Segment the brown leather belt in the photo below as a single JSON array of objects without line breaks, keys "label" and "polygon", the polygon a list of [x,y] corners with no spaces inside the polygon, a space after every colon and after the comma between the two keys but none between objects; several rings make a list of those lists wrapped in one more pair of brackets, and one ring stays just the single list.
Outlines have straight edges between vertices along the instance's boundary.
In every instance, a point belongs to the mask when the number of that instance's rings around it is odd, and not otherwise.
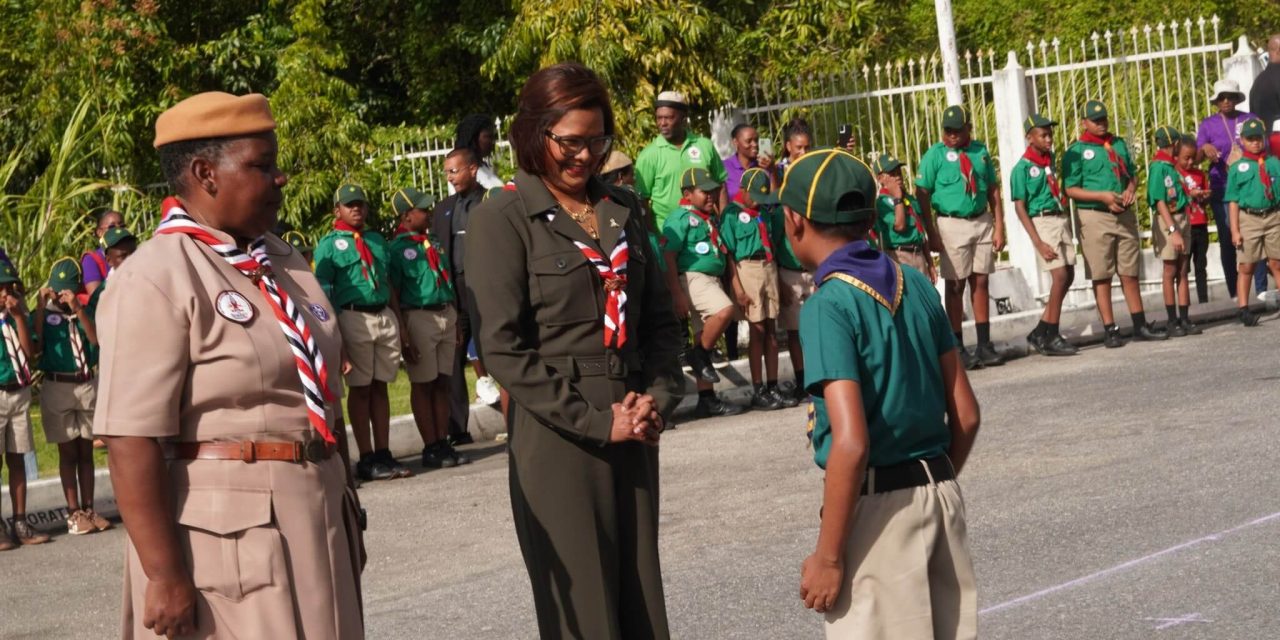
[{"label": "brown leather belt", "polygon": [[925,248],[923,244],[915,243],[911,244],[906,244],[893,247],[893,250],[898,251],[903,251],[916,254],[925,253]]},{"label": "brown leather belt", "polygon": [[180,442],[170,444],[170,457],[174,459],[191,460],[235,460],[248,463],[258,461],[282,461],[296,463],[306,462],[317,463],[332,457],[334,448],[327,445],[323,440],[314,439],[306,442],[257,442],[253,441],[231,442]]},{"label": "brown leather belt", "polygon": [[93,380],[92,376],[83,376],[79,374],[73,374],[53,372],[46,372],[44,376],[46,380],[63,383],[79,384]]}]

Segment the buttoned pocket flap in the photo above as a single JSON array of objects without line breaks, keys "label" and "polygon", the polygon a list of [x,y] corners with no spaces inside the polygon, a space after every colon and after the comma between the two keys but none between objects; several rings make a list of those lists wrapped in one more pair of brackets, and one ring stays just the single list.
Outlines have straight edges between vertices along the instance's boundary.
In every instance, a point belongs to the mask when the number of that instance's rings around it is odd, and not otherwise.
[{"label": "buttoned pocket flap", "polygon": [[194,488],[187,491],[186,497],[181,497],[177,506],[177,521],[182,525],[203,530],[220,535],[227,535],[255,527],[267,525],[272,521],[271,494],[268,490],[227,489],[202,489]]}]

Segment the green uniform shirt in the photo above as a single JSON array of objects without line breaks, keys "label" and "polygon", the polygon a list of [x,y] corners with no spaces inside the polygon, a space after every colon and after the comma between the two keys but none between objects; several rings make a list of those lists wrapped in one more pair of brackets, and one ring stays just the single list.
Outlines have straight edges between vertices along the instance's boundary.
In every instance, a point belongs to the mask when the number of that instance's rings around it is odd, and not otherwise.
[{"label": "green uniform shirt", "polygon": [[1268,202],[1265,188],[1260,178],[1257,161],[1247,158],[1241,158],[1228,169],[1227,185],[1224,197],[1224,202],[1236,202],[1240,208],[1260,210],[1272,208],[1280,204],[1280,160],[1269,155],[1265,160],[1267,171],[1271,178],[1273,198]]},{"label": "green uniform shirt", "polygon": [[806,382],[812,397],[812,438],[815,462],[825,469],[831,444],[831,428],[824,399],[818,396],[823,381],[854,380],[860,385],[870,443],[869,466],[884,466],[940,455],[949,449],[951,437],[946,421],[946,399],[939,357],[955,348],[954,338],[937,292],[926,276],[913,269],[903,269],[903,296],[895,315],[868,294],[834,277],[821,284],[813,296],[801,307],[800,332],[806,368]]},{"label": "green uniform shirt", "polygon": [[[1129,184],[1117,177],[1105,146],[1077,141],[1068,148],[1063,157],[1062,168],[1064,188],[1077,187],[1090,191],[1109,191],[1122,194]],[[1122,138],[1114,137],[1112,146],[1124,167],[1126,176],[1134,176],[1136,172],[1127,145]],[[1078,202],[1077,207],[1096,210],[1106,210],[1106,205],[1094,202]]]},{"label": "green uniform shirt", "polygon": [[685,170],[691,168],[704,168],[712,177],[722,184],[726,181],[726,173],[722,161],[711,140],[700,136],[692,132],[688,132],[683,144],[678,147],[673,145],[660,135],[641,151],[635,162],[636,190],[642,197],[651,200],[651,208],[655,217],[656,228],[663,229],[667,215],[678,210],[681,198],[680,177]]},{"label": "green uniform shirt", "polygon": [[353,233],[335,230],[322,237],[316,247],[313,257],[316,278],[335,307],[347,305],[376,305],[389,303],[390,283],[388,277],[388,250],[386,240],[376,231],[363,231],[362,236],[374,259],[366,278]]},{"label": "green uniform shirt", "polygon": [[[0,383],[5,385],[17,383],[18,381],[8,349],[7,342],[0,338]],[[14,334],[17,335],[17,328],[14,320],[11,315],[6,315],[3,322],[8,325],[14,327]],[[26,317],[29,331],[31,327],[31,316]]]},{"label": "green uniform shirt", "polygon": [[1157,204],[1162,201],[1166,203],[1172,213],[1182,211],[1189,202],[1181,183],[1181,177],[1173,164],[1159,159],[1150,163],[1147,178],[1147,202],[1153,213],[1153,220],[1156,220]]},{"label": "green uniform shirt", "polygon": [[773,238],[777,265],[781,268],[796,271],[803,271],[804,268],[795,255],[785,233],[784,224],[779,222],[776,232]]},{"label": "green uniform shirt", "polygon": [[876,205],[878,215],[877,224],[877,246],[884,251],[901,246],[925,243],[925,237],[921,229],[922,222],[919,218],[917,201],[909,196],[904,195],[903,204],[907,207],[906,214],[907,227],[905,232],[900,233],[894,230],[895,216],[895,207],[892,203],[892,197],[883,192],[877,196]]},{"label": "green uniform shirt", "polygon": [[667,216],[663,229],[663,236],[665,241],[664,252],[676,254],[677,272],[684,273],[691,271],[703,273],[714,276],[720,276],[726,268],[725,255],[714,246],[711,237],[712,225],[717,224],[713,216],[709,223],[690,210],[682,206]]},{"label": "green uniform shirt", "polygon": [[[1049,184],[1048,176],[1052,174],[1052,158],[1049,167],[1043,168],[1024,157],[1013,168],[1010,182],[1011,200],[1024,202],[1029,217],[1033,218],[1046,211],[1063,211],[1061,203],[1053,194]],[[1065,186],[1060,185],[1060,189],[1065,190]]]},{"label": "green uniform shirt", "polygon": [[762,206],[757,210],[758,216],[752,216],[736,202],[731,202],[722,213],[721,236],[728,251],[735,261],[749,259],[755,254],[765,252],[764,242],[761,234],[759,221],[764,220],[765,232],[772,246],[772,240],[781,224],[776,207],[770,206]]},{"label": "green uniform shirt", "polygon": [[[951,149],[939,141],[927,150],[920,162],[916,186],[928,191],[933,209],[943,215],[962,218],[968,218],[980,215],[986,210],[989,190],[998,183],[995,175],[993,162],[986,146],[982,142],[974,140],[964,149]],[[960,159],[961,152],[969,158],[976,187],[975,193],[968,193]]]},{"label": "green uniform shirt", "polygon": [[[80,372],[73,354],[69,331],[72,324],[78,333],[85,352],[85,357],[90,368],[96,365],[96,351],[75,315],[68,316],[54,312],[46,311],[44,319],[43,334],[38,348],[41,352],[36,367],[43,372],[75,374]],[[32,327],[32,336],[35,340],[39,334]]]},{"label": "green uniform shirt", "polygon": [[[429,261],[427,249],[423,243],[413,240],[411,233],[401,233],[393,242],[390,248],[390,281],[399,295],[399,301],[402,306],[414,307],[445,304],[454,300],[455,296],[452,283],[432,269]],[[428,232],[427,240],[439,253],[439,266],[447,273],[448,258],[434,236]]]}]

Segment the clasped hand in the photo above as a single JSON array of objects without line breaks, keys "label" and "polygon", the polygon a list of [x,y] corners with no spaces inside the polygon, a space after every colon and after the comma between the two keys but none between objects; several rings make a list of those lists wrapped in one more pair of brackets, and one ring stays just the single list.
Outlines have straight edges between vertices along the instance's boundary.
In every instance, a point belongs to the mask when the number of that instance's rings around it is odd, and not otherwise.
[{"label": "clasped hand", "polygon": [[663,419],[656,409],[654,398],[647,394],[639,394],[630,391],[621,403],[612,403],[613,419],[610,435],[610,443],[637,441],[653,446],[657,445],[664,426]]}]

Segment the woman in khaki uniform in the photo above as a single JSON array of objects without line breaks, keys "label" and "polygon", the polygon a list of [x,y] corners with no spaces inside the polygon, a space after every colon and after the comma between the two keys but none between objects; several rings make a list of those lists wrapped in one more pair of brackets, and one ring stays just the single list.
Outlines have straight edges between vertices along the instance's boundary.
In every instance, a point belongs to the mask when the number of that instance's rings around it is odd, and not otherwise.
[{"label": "woman in khaki uniform", "polygon": [[162,226],[113,277],[98,310],[101,376],[94,431],[108,442],[112,482],[129,538],[125,571],[123,637],[273,638],[344,639],[363,637],[359,576],[362,565],[358,510],[338,444],[346,442],[338,416],[340,346],[334,313],[302,256],[267,231],[275,224],[286,176],[277,168],[274,123],[265,97],[207,93],[188,98],[158,118],[155,141],[167,179],[179,197],[165,199]]},{"label": "woman in khaki uniform", "polygon": [[608,155],[615,129],[607,91],[594,73],[578,64],[561,64],[534,73],[523,88],[510,134],[520,168],[513,189],[488,198],[470,217],[467,245],[484,249],[466,253],[465,266],[474,307],[472,317],[484,366],[510,394],[510,489],[515,526],[533,589],[540,634],[544,638],[665,638],[669,637],[658,554],[658,440],[664,418],[679,400],[683,382],[677,359],[682,339],[637,200],[625,190],[607,186],[593,176]]}]

